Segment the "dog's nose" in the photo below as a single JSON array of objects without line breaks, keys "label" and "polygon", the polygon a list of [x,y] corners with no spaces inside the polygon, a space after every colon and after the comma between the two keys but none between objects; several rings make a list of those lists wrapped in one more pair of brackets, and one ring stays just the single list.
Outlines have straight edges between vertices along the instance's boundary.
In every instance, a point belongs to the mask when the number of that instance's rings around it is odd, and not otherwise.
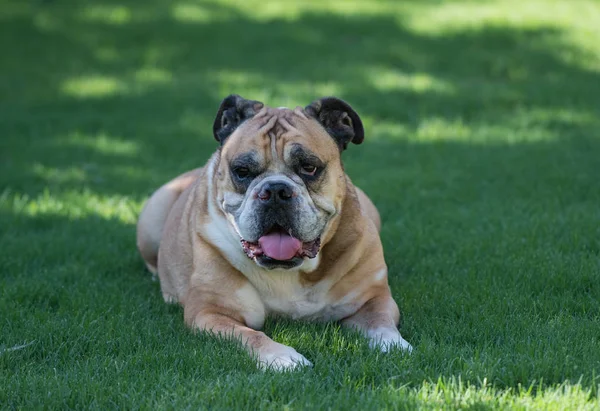
[{"label": "dog's nose", "polygon": [[284,182],[268,182],[261,188],[258,194],[258,199],[267,204],[280,203],[285,203],[291,200],[294,196],[294,192],[291,186]]}]

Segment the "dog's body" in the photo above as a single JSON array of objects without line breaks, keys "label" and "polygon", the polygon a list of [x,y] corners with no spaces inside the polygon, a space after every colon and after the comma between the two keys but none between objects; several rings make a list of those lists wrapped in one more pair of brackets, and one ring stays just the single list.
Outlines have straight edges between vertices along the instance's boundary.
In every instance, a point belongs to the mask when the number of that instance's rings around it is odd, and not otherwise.
[{"label": "dog's body", "polygon": [[361,120],[348,105],[336,99],[323,99],[304,109],[275,109],[231,95],[223,102],[214,125],[214,133],[222,146],[203,167],[181,175],[156,191],[146,205],[138,222],[138,247],[149,269],[159,275],[164,300],[183,304],[185,322],[192,327],[239,338],[262,364],[283,369],[310,362],[292,348],[275,342],[259,331],[267,315],[272,314],[298,319],[336,321],[364,332],[373,344],[385,350],[394,346],[410,349],[397,330],[399,311],[391,295],[387,281],[387,269],[379,236],[379,215],[374,205],[363,192],[353,186],[343,169],[339,155],[350,141],[361,143],[363,135]]}]

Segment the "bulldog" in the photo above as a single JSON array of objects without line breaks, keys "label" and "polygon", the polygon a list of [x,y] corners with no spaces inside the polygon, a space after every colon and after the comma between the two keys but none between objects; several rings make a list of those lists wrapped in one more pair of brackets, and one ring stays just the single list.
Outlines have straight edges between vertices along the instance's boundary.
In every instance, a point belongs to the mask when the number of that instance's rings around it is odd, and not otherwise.
[{"label": "bulldog", "polygon": [[398,332],[399,312],[387,282],[388,272],[379,235],[380,217],[372,201],[350,181],[343,168],[341,154],[350,143],[363,143],[364,131],[360,117],[346,102],[334,97],[321,98],[304,108],[270,108],[259,102],[231,95],[223,100],[213,125],[214,136],[220,145],[204,167],[187,172],[164,185],[151,196],[140,215],[137,227],[137,246],[149,270],[158,275],[164,301],[182,304],[186,324],[192,328],[238,339],[262,366],[283,370],[312,364],[293,348],[276,342],[260,331],[267,315],[314,321],[335,321],[364,333],[372,347],[385,351],[395,348],[411,351],[411,347]]}]

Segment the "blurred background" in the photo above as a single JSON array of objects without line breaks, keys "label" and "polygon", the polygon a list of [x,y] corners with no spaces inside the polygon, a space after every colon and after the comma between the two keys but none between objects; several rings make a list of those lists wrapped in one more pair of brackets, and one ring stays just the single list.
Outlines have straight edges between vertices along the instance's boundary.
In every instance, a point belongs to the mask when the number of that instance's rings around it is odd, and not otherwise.
[{"label": "blurred background", "polygon": [[[320,96],[335,95],[348,101],[360,114],[366,126],[366,142],[343,153],[349,174],[377,203],[387,224],[398,224],[391,233],[389,246],[418,233],[430,232],[436,219],[451,227],[443,241],[456,247],[454,232],[479,220],[473,230],[506,225],[508,212],[521,227],[530,218],[542,218],[552,204],[560,208],[580,193],[586,201],[598,185],[600,143],[598,138],[600,102],[600,9],[596,1],[511,0],[315,1],[189,0],[176,1],[56,0],[22,1],[0,0],[0,62],[0,187],[4,188],[6,213],[14,215],[14,197],[47,195],[55,202],[81,202],[81,215],[114,216],[133,224],[142,202],[151,191],[175,175],[204,163],[217,146],[210,128],[221,99],[232,92],[274,106],[303,106]],[[123,216],[110,205],[100,209],[94,203],[122,203]],[[54,212],[67,217],[76,211],[57,205]]]},{"label": "blurred background", "polygon": [[[0,18],[1,47],[0,84],[2,127],[0,184],[32,194],[44,187],[77,188],[85,186],[99,192],[139,195],[179,172],[202,163],[215,146],[209,129],[221,99],[232,92],[276,106],[303,106],[323,95],[336,95],[349,101],[364,118],[368,132],[365,146],[348,151],[349,162],[383,154],[377,161],[412,167],[405,148],[399,151],[390,142],[489,146],[545,142],[588,137],[598,129],[599,74],[598,9],[595,1],[468,1],[415,0],[397,1],[255,1],[249,0],[131,1],[2,0]],[[443,178],[453,178],[452,163],[445,171]],[[369,169],[377,175],[380,166]]]}]

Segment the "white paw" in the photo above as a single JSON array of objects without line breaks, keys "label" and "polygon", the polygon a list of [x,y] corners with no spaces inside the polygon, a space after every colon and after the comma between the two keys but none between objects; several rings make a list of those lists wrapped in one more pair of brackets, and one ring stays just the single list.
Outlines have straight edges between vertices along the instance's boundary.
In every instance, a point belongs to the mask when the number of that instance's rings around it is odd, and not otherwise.
[{"label": "white paw", "polygon": [[367,335],[369,339],[369,346],[380,350],[383,352],[387,352],[393,349],[400,349],[408,352],[408,353],[412,352],[412,346],[405,340],[401,336],[397,329],[385,328],[378,328],[367,331]]},{"label": "white paw", "polygon": [[312,363],[294,349],[290,347],[280,344],[278,344],[279,347],[274,351],[263,353],[260,355],[259,362],[259,366],[264,369],[272,369],[278,371],[287,371],[306,366],[312,366]]}]

